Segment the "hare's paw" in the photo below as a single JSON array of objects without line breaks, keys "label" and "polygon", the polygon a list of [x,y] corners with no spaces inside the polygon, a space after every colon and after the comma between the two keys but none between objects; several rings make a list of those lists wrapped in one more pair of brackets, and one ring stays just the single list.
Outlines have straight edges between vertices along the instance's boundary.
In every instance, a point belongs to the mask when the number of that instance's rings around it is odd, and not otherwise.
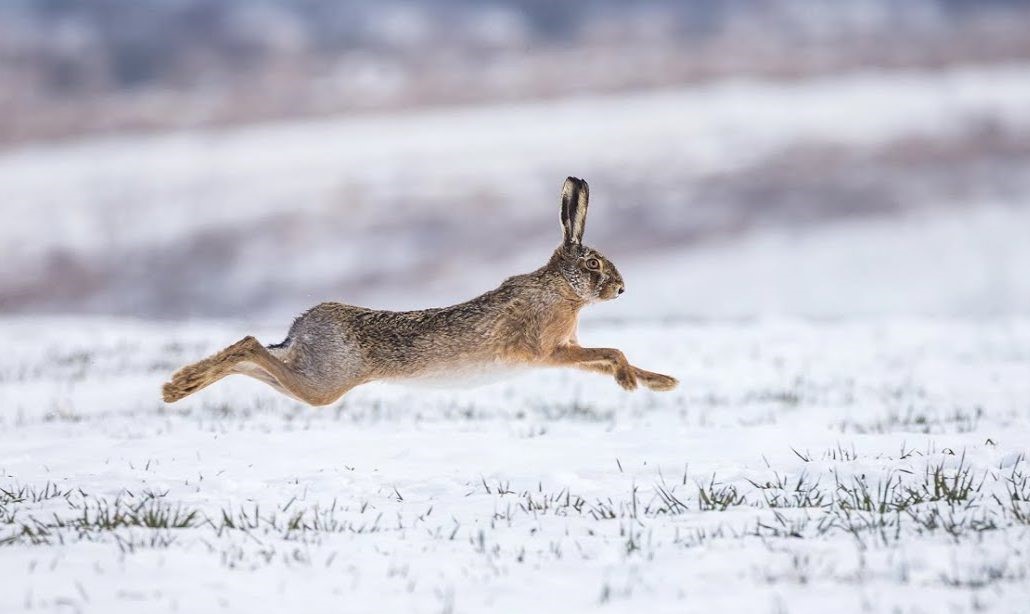
[{"label": "hare's paw", "polygon": [[649,389],[655,391],[667,391],[675,389],[679,383],[677,379],[666,375],[649,372],[645,374],[638,374],[639,380]]},{"label": "hare's paw", "polygon": [[196,372],[188,373],[184,373],[180,371],[173,376],[172,380],[166,383],[162,387],[162,396],[164,401],[170,403],[177,401],[191,394],[197,390],[202,386],[203,381]]},{"label": "hare's paw", "polygon": [[165,402],[171,403],[179,400],[195,392],[206,385],[210,379],[209,368],[201,365],[192,365],[182,368],[173,375],[171,380],[162,386],[162,396]]},{"label": "hare's paw", "polygon": [[173,403],[183,398],[190,393],[171,382],[167,382],[162,387],[162,398],[167,403]]},{"label": "hare's paw", "polygon": [[624,389],[630,391],[635,390],[638,386],[637,378],[631,369],[617,369],[615,373],[615,378],[618,384]]}]

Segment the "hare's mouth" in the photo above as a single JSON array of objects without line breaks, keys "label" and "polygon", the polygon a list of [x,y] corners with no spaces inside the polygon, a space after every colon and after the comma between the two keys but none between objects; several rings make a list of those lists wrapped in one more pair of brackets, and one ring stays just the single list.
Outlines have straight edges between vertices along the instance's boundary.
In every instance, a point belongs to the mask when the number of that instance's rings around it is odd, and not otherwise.
[{"label": "hare's mouth", "polygon": [[625,291],[624,286],[619,285],[614,287],[610,286],[605,288],[600,294],[600,298],[603,300],[613,300],[619,297]]}]

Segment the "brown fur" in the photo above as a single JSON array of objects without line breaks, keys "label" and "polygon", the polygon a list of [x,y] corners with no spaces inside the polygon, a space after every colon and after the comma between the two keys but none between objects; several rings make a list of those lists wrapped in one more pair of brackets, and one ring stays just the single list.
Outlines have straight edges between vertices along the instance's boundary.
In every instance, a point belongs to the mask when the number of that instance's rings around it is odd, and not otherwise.
[{"label": "brown fur", "polygon": [[581,244],[589,196],[587,182],[569,177],[562,190],[562,220],[564,239],[547,264],[534,272],[508,278],[498,288],[469,301],[449,307],[403,312],[379,311],[338,303],[321,303],[295,320],[284,343],[266,348],[249,336],[208,358],[180,369],[162,389],[165,402],[175,402],[233,373],[251,376],[294,398],[312,405],[328,405],[356,386],[374,380],[441,377],[496,368],[527,366],[568,366],[613,376],[623,389],[635,390],[639,383],[653,390],[671,390],[678,384],[675,378],[634,367],[618,349],[580,347],[576,335],[579,310],[593,302],[612,299],[624,290],[622,278],[615,266],[598,252]]}]

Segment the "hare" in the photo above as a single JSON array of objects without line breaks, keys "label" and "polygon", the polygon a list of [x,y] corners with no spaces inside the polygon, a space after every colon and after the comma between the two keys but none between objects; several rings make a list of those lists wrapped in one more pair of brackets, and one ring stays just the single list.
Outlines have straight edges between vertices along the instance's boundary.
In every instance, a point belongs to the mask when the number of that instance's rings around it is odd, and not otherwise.
[{"label": "hare", "polygon": [[589,303],[613,299],[624,292],[624,281],[614,264],[594,249],[582,244],[590,191],[585,181],[569,176],[561,192],[561,221],[563,240],[546,265],[533,272],[508,278],[497,288],[467,302],[448,307],[403,312],[381,311],[330,302],[319,304],[296,319],[283,343],[265,347],[250,335],[210,357],[180,369],[162,389],[165,402],[175,402],[231,374],[249,375],[302,402],[313,405],[329,405],[354,387],[375,380],[401,380],[442,377],[522,367],[565,366],[611,375],[626,390],[635,390],[639,383],[655,391],[671,390],[679,384],[675,378],[633,367],[618,349],[581,347],[577,341],[578,312]]}]

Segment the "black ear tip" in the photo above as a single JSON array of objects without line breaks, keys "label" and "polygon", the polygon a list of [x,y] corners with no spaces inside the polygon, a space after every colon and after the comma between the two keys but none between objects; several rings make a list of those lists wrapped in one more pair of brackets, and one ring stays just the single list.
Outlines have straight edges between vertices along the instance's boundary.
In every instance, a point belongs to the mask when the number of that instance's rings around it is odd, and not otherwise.
[{"label": "black ear tip", "polygon": [[586,181],[582,179],[572,176],[568,176],[565,181],[562,190],[563,198],[573,198],[571,199],[583,198],[589,195],[589,187]]}]

